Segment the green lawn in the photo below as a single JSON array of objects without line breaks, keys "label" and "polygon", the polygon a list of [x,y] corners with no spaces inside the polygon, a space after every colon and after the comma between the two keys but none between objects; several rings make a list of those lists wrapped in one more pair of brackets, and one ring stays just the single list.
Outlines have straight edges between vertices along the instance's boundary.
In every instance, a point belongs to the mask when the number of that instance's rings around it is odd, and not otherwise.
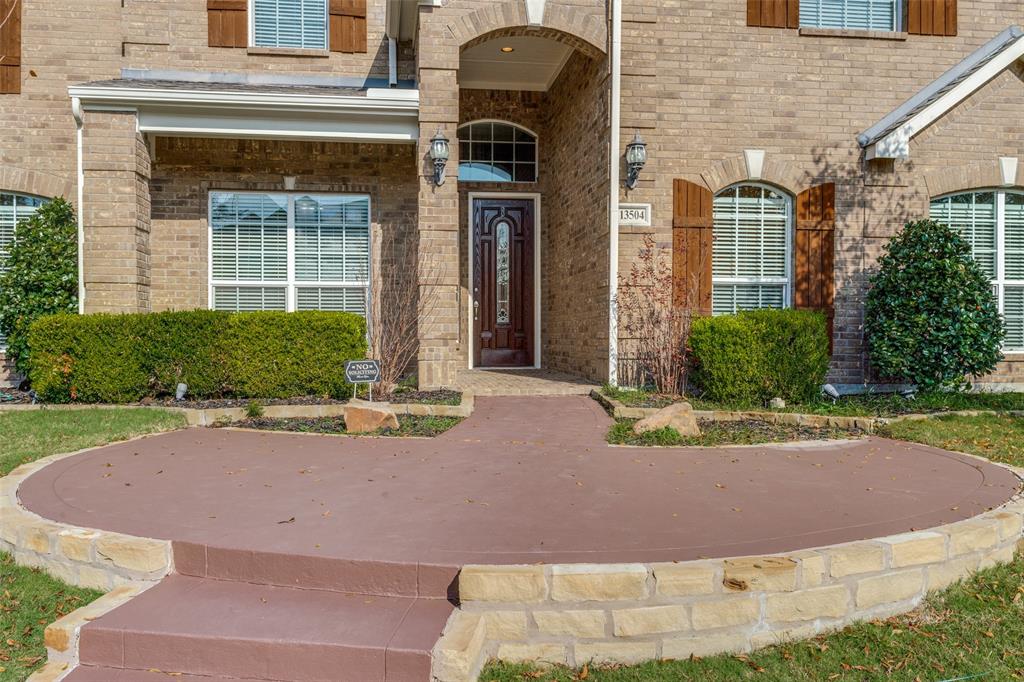
[{"label": "green lawn", "polygon": [[22,411],[0,413],[0,475],[5,475],[18,466],[49,455],[83,449],[133,437],[182,427],[186,423],[181,415],[166,411],[151,409],[99,409]]},{"label": "green lawn", "polygon": [[41,571],[17,566],[9,554],[0,553],[0,682],[21,682],[35,669],[45,662],[46,655],[43,639],[45,627],[61,617],[99,597],[101,592],[70,587],[52,578]]},{"label": "green lawn", "polygon": [[880,430],[880,435],[897,439],[918,442],[945,449],[979,455],[994,461],[1024,468],[1024,418],[1004,416],[987,415],[974,417],[945,416],[922,421],[907,421],[891,424]]},{"label": "green lawn", "polygon": [[[930,597],[926,605],[913,613],[883,621],[857,624],[839,633],[807,641],[763,649],[746,656],[720,656],[694,660],[655,662],[632,667],[590,668],[585,677],[590,682],[675,682],[689,680],[704,682],[726,682],[748,680],[808,682],[881,680],[934,682],[957,679],[999,682],[1024,679],[1024,558],[1018,557],[1016,563],[979,573],[970,580]],[[491,664],[480,677],[481,682],[574,682],[583,678],[582,672],[561,668],[545,670],[528,665]]]},{"label": "green lawn", "polygon": [[[183,427],[185,421],[180,415],[166,411],[143,409],[122,410],[106,409],[56,410],[0,413],[0,476],[5,475],[21,464],[54,454],[74,451],[136,436]],[[20,682],[45,662],[46,654],[42,638],[45,627],[62,616],[96,599],[102,593],[67,586],[39,570],[16,566],[11,555],[0,553],[0,682]]]}]

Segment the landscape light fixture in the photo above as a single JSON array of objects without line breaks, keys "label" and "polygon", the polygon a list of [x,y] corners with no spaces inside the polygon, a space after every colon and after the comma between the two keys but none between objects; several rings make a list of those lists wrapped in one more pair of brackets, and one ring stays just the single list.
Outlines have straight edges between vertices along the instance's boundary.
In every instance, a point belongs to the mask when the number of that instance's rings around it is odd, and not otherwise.
[{"label": "landscape light fixture", "polygon": [[641,137],[639,132],[637,132],[632,142],[627,146],[625,156],[628,168],[626,183],[627,188],[631,190],[636,188],[639,180],[640,173],[646,164],[647,160],[647,153],[646,144]]},{"label": "landscape light fixture", "polygon": [[437,132],[431,141],[430,156],[434,164],[434,179],[435,185],[440,186],[444,184],[445,180],[445,168],[450,156],[450,141],[439,127]]}]

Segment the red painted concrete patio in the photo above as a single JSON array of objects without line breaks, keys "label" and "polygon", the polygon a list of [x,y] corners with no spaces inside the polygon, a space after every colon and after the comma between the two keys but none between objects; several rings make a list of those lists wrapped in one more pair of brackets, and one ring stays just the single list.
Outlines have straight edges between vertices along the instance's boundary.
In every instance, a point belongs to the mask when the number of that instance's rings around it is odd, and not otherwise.
[{"label": "red painted concrete patio", "polygon": [[204,429],[187,430],[104,448],[58,462],[31,477],[20,489],[22,504],[44,517],[68,523],[173,541],[177,575],[83,630],[83,662],[98,667],[81,669],[68,679],[94,680],[101,670],[158,668],[202,675],[275,680],[421,680],[429,677],[429,650],[445,624],[459,567],[470,564],[653,562],[780,552],[923,529],[971,517],[1010,499],[1019,481],[1005,469],[961,455],[876,438],[820,446],[701,449],[610,448],[603,440],[611,419],[586,397],[555,398],[478,398],[475,417],[434,440],[357,439]]}]

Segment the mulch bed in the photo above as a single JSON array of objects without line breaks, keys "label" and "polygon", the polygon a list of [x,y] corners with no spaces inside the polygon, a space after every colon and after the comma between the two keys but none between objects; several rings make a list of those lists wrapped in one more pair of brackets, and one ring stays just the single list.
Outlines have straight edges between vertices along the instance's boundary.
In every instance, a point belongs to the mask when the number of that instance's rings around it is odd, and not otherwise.
[{"label": "mulch bed", "polygon": [[759,420],[723,421],[699,420],[702,437],[681,437],[673,430],[664,429],[639,436],[631,429],[636,420],[619,420],[608,433],[608,440],[611,444],[650,446],[723,446],[841,439],[862,437],[865,433],[858,429],[841,429],[830,427],[815,427],[799,425],[775,424]]},{"label": "mulch bed", "polygon": [[[345,422],[343,417],[280,419],[260,417],[231,422],[217,423],[214,427],[230,427],[293,433],[346,434]],[[399,415],[400,428],[396,430],[392,429],[383,429],[372,435],[394,437],[434,437],[449,430],[462,421],[460,418]]]},{"label": "mulch bed", "polygon": [[[264,406],[343,405],[349,401],[317,396],[302,396],[287,399],[256,400],[250,399],[217,399],[176,401],[170,397],[140,401],[136,405],[159,406],[195,409],[211,409],[244,408],[254,402]],[[438,391],[420,392],[395,393],[387,398],[392,403],[403,403],[445,405],[461,405],[462,394],[454,391]],[[379,397],[375,396],[374,401],[381,401]]]}]

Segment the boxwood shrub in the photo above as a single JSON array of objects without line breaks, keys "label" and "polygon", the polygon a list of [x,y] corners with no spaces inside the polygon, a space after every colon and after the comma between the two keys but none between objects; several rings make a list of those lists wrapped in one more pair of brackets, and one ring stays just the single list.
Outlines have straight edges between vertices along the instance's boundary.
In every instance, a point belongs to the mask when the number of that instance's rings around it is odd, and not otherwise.
[{"label": "boxwood shrub", "polygon": [[826,317],[822,314],[809,311],[764,309],[730,315],[697,319],[693,323],[689,341],[694,363],[691,379],[707,400],[735,405],[750,406],[762,405],[774,397],[780,397],[791,403],[807,402],[817,396],[826,377],[830,361],[830,349]]},{"label": "boxwood shrub", "polygon": [[312,312],[284,313],[228,313],[209,310],[125,315],[95,314],[83,316],[63,314],[43,318],[34,323],[29,331],[30,375],[33,387],[44,401],[57,403],[80,402],[124,403],[173,395],[179,381],[189,385],[189,398],[283,398],[312,395],[346,398],[352,391],[343,378],[345,361],[366,357],[365,322],[360,316],[344,313]]}]

